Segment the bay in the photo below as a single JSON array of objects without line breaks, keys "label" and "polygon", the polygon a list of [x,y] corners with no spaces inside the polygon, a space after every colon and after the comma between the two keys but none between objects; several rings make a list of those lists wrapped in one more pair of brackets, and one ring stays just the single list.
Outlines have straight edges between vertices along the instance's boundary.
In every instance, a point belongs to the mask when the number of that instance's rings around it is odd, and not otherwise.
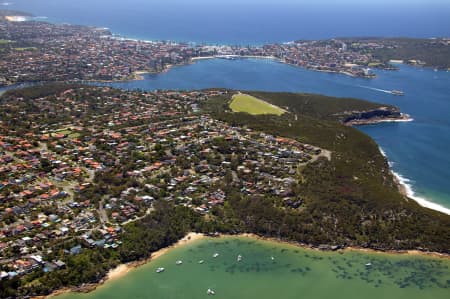
[{"label": "bay", "polygon": [[[450,263],[449,259],[427,257],[416,255],[398,255],[379,253],[366,253],[358,251],[332,252],[321,252],[291,245],[245,237],[222,237],[217,239],[211,238],[200,239],[173,249],[155,260],[132,270],[123,277],[109,281],[91,293],[84,294],[66,293],[55,298],[62,299],[114,299],[118,298],[187,299],[208,298],[207,289],[214,290],[217,298],[257,298],[261,299],[286,298],[319,298],[323,299],[384,298],[406,299],[425,298],[448,298],[450,283]],[[156,273],[157,267],[165,267],[165,272]],[[176,260],[182,260],[182,265],[176,265]],[[242,256],[241,261],[236,260],[238,255]],[[214,258],[216,252],[219,256]]]}]

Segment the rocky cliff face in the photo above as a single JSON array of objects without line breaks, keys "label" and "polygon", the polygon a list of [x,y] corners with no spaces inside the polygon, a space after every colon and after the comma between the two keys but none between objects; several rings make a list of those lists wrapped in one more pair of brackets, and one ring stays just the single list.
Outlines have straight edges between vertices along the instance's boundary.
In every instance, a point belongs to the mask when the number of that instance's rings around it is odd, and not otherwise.
[{"label": "rocky cliff face", "polygon": [[367,124],[381,122],[385,121],[408,120],[409,116],[401,113],[399,109],[395,107],[378,107],[380,108],[370,110],[362,111],[348,111],[341,113],[335,115],[341,122],[348,125],[363,124]]}]

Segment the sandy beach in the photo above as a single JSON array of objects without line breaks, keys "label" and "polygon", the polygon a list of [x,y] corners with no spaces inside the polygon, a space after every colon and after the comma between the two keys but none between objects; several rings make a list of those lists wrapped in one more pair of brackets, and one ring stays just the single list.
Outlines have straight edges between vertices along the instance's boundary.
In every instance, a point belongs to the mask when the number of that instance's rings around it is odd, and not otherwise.
[{"label": "sandy beach", "polygon": [[72,292],[81,292],[85,293],[90,292],[94,290],[98,287],[107,282],[121,278],[127,274],[131,269],[138,267],[156,259],[162,256],[170,250],[189,243],[206,237],[204,234],[197,233],[191,232],[174,244],[168,247],[164,248],[152,253],[150,257],[146,259],[125,264],[120,264],[115,268],[110,270],[107,274],[105,278],[98,283],[87,284],[77,287],[60,289],[53,292],[47,296],[41,296],[31,297],[34,299],[42,299],[51,298],[65,293]]},{"label": "sandy beach", "polygon": [[126,264],[122,264],[109,271],[107,275],[106,280],[111,280],[119,278],[126,274],[130,269],[130,267]]},{"label": "sandy beach", "polygon": [[[417,196],[412,188],[413,187],[409,184],[410,180],[397,173],[390,169],[391,172],[394,177],[394,179],[397,184],[399,190],[402,195],[415,201],[420,205],[427,208],[441,212],[445,214],[450,215],[450,209],[433,202],[427,200],[427,199]],[[387,160],[387,155],[381,147],[378,147],[381,153]]]},{"label": "sandy beach", "polygon": [[[79,287],[69,288],[65,288],[58,290],[47,296],[32,297],[35,299],[44,299],[53,297],[70,292],[91,292],[103,284],[123,277],[131,270],[154,260],[162,256],[172,249],[176,248],[207,237],[205,234],[191,232],[174,244],[168,247],[164,248],[152,253],[150,257],[147,259],[120,265],[115,268],[110,270],[105,278],[98,283],[92,284],[85,284]],[[381,254],[385,254],[390,255],[395,254],[414,255],[450,259],[450,255],[434,252],[428,252],[416,250],[390,250],[382,251],[369,248],[355,247],[346,247],[337,251],[357,251],[366,253]],[[217,238],[243,237],[285,244],[311,250],[323,251],[316,247],[308,244],[293,241],[285,240],[269,237],[260,236],[252,233],[243,233],[238,235],[219,234]]]},{"label": "sandy beach", "polygon": [[[394,254],[413,255],[426,256],[433,257],[450,259],[450,255],[436,252],[430,252],[415,250],[382,250],[384,251],[373,249],[354,246],[349,246],[342,249],[336,251],[356,251],[368,253],[381,254],[396,255]],[[303,248],[312,250],[323,251],[316,247],[308,244],[293,241],[285,240],[269,237],[265,237],[250,233],[243,233],[245,234],[231,235],[221,235],[218,237],[231,237],[235,236],[240,237],[246,237],[261,240],[291,245]]]},{"label": "sandy beach", "polygon": [[192,57],[191,59],[192,61],[201,60],[209,59],[213,59],[216,57],[214,56],[205,56],[203,57]]},{"label": "sandy beach", "polygon": [[447,208],[438,204],[427,200],[427,199],[417,196],[413,189],[411,185],[409,184],[410,180],[393,171],[392,172],[396,180],[400,186],[400,190],[409,198],[413,199],[415,201],[420,205],[426,208],[427,208],[441,212],[445,214],[450,215],[450,209]]},{"label": "sandy beach", "polygon": [[168,252],[170,250],[175,248],[186,244],[203,238],[206,237],[204,234],[191,232],[181,239],[176,243],[174,245],[164,248],[152,253],[150,258],[148,259],[150,260],[154,260]]},{"label": "sandy beach", "polygon": [[203,234],[191,232],[181,239],[176,243],[171,246],[164,248],[152,253],[150,257],[147,259],[126,264],[122,264],[113,269],[108,272],[107,276],[104,281],[104,282],[122,277],[126,274],[132,269],[141,265],[145,264],[158,258],[162,256],[170,250],[205,237],[205,235]]},{"label": "sandy beach", "polygon": [[135,71],[133,74],[133,80],[144,80],[144,79],[143,75],[146,74],[151,73],[148,71]]},{"label": "sandy beach", "polygon": [[25,16],[5,16],[5,18],[7,21],[14,22],[24,22],[29,20],[29,17]]}]

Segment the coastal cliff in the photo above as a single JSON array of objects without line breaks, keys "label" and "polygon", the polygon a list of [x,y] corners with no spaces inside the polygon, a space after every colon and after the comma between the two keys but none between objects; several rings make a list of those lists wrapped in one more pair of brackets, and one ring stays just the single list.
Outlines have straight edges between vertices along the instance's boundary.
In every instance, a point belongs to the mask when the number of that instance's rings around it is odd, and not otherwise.
[{"label": "coastal cliff", "polygon": [[343,124],[352,126],[353,125],[358,125],[373,124],[383,122],[408,121],[412,120],[408,114],[401,113],[399,109],[395,107],[379,107],[379,108],[361,111],[346,111],[335,115]]}]

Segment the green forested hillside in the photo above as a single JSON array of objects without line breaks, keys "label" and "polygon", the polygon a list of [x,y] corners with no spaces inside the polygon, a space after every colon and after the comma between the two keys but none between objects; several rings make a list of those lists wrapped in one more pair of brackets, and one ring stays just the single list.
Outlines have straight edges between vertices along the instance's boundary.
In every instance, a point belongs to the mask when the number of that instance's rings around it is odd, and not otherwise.
[{"label": "green forested hillside", "polygon": [[207,103],[207,108],[213,116],[237,126],[246,126],[272,134],[294,138],[332,151],[332,160],[321,159],[306,166],[299,175],[295,195],[304,202],[303,208],[292,210],[277,207],[277,199],[268,197],[263,199],[243,196],[236,190],[224,212],[223,219],[240,223],[240,229],[262,234],[315,244],[323,243],[364,246],[382,249],[426,248],[430,250],[447,252],[450,247],[450,216],[421,207],[416,202],[401,195],[390,171],[386,160],[381,154],[376,143],[368,136],[354,128],[344,126],[336,121],[328,120],[330,114],[349,109],[375,108],[380,105],[354,100],[341,100],[327,97],[311,95],[254,92],[253,95],[297,113],[297,120],[291,113],[280,116],[254,116],[243,113],[231,113],[227,107],[229,96],[218,97]]},{"label": "green forested hillside", "polygon": [[432,39],[420,39],[398,38],[396,39],[386,40],[386,42],[392,42],[393,46],[394,47],[378,49],[373,52],[374,57],[386,62],[392,59],[401,59],[406,61],[411,60],[419,60],[425,63],[425,66],[441,68],[445,69],[450,68],[450,46],[438,40]]}]

